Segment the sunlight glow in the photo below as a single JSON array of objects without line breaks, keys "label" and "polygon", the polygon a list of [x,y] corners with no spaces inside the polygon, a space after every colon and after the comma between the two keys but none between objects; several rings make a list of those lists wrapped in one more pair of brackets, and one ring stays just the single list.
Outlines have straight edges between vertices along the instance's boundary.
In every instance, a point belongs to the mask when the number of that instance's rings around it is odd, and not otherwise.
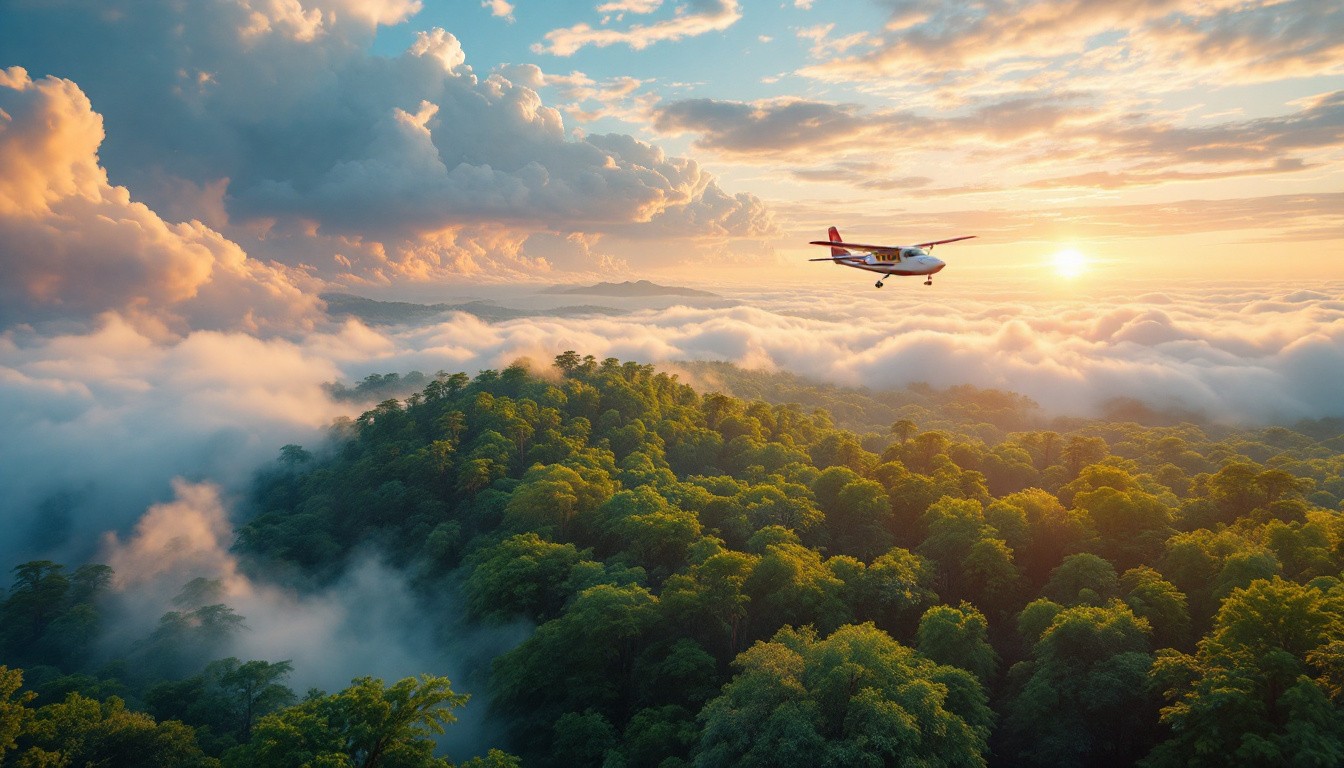
[{"label": "sunlight glow", "polygon": [[1087,270],[1087,258],[1075,249],[1065,249],[1056,253],[1053,258],[1053,264],[1058,275],[1067,279],[1074,279]]}]

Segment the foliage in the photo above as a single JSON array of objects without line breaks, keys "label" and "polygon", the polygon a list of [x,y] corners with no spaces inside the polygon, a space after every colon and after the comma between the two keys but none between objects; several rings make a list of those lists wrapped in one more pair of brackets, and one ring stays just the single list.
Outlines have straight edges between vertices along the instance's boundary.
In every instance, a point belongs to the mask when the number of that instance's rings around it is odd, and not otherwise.
[{"label": "foliage", "polygon": [[451,711],[465,704],[468,697],[454,693],[447,678],[426,675],[419,679],[406,678],[390,686],[369,676],[353,680],[351,686],[336,694],[312,696],[298,705],[263,717],[253,730],[251,740],[227,754],[225,765],[284,768],[299,765],[344,766],[403,768],[450,768],[448,761],[433,757],[434,743],[430,736],[444,733],[444,726],[457,720]]},{"label": "foliage", "polygon": [[758,642],[735,661],[739,673],[699,715],[704,725],[697,766],[845,765],[878,766],[906,762],[951,766],[982,766],[992,716],[979,682],[967,672],[933,663],[900,644],[870,624],[844,626],[823,640],[810,630],[781,629],[770,642]]},{"label": "foliage", "polygon": [[[1137,420],[1044,420],[1029,399],[991,390],[918,386],[880,392],[817,385],[792,376],[697,362],[680,367],[701,390],[649,365],[564,353],[544,372],[526,361],[476,374],[380,375],[334,392],[373,406],[356,418],[338,420],[321,446],[286,445],[253,485],[235,547],[247,569],[289,581],[294,590],[332,584],[361,553],[377,551],[424,600],[427,625],[452,629],[502,623],[535,629],[471,683],[518,758],[493,750],[469,766],[801,764],[1061,765],[1182,764],[1339,764],[1344,655],[1338,604],[1344,593],[1344,463],[1335,422],[1249,430],[1174,422],[1131,408]],[[144,638],[111,634],[110,568],[37,560],[19,565],[0,606],[0,751],[11,742],[29,762],[115,759],[125,744],[203,764],[447,765],[429,739],[464,701],[439,677],[385,685],[362,677],[343,692],[295,701],[285,682],[290,662],[230,658],[246,623],[210,581],[191,582]],[[69,719],[73,741],[37,733],[56,717]]]}]

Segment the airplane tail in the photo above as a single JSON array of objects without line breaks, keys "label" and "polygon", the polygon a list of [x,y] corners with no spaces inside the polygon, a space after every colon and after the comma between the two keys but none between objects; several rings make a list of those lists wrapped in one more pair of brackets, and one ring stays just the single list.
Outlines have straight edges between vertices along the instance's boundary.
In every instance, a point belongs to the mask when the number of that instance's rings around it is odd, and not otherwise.
[{"label": "airplane tail", "polygon": [[[836,226],[831,226],[828,230],[828,237],[831,242],[843,242]],[[831,246],[831,253],[832,257],[848,256],[851,255],[847,249],[836,246]]]}]

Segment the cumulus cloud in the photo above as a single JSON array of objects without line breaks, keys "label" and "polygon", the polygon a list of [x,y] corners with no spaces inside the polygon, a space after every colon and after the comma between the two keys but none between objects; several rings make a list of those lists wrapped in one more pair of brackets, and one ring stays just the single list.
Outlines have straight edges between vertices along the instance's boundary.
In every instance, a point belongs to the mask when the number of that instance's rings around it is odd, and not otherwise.
[{"label": "cumulus cloud", "polygon": [[[533,45],[533,52],[562,56],[570,56],[587,46],[604,47],[615,45],[626,45],[635,50],[641,50],[657,42],[673,41],[726,29],[742,18],[740,3],[736,0],[690,0],[671,18],[647,24],[633,24],[626,28],[594,27],[586,22],[548,32],[544,37],[545,42]],[[649,13],[657,9],[660,3],[626,0],[622,2],[608,3],[598,7],[598,12],[637,13]]]},{"label": "cumulus cloud", "polygon": [[111,186],[96,154],[103,137],[102,121],[76,83],[48,76],[36,81],[18,67],[0,72],[0,166],[7,170],[0,178],[0,269],[6,276],[0,287],[0,326],[51,319],[87,320],[105,311],[117,310],[166,329],[239,328],[255,332],[300,326],[315,312],[318,301],[300,290],[287,270],[248,259],[239,246],[198,221],[170,224],[144,205],[133,200],[127,188]]},{"label": "cumulus cloud", "polygon": [[[495,265],[487,244],[508,231],[515,244],[538,232],[597,234],[643,224],[694,244],[703,234],[695,229],[673,231],[670,222],[701,220],[700,206],[720,221],[744,222],[731,236],[754,237],[770,228],[753,196],[737,217],[718,215],[723,199],[739,200],[693,161],[668,156],[637,140],[615,141],[568,135],[560,111],[543,103],[533,86],[498,75],[478,77],[455,35],[441,28],[422,31],[403,54],[389,57],[369,53],[379,25],[404,21],[420,4],[356,0],[180,3],[119,1],[94,8],[80,3],[9,7],[0,16],[0,48],[33,72],[59,72],[86,92],[107,128],[100,159],[111,177],[152,208],[207,222],[254,258],[274,260],[326,277],[383,282]],[[55,45],[57,40],[97,40],[97,45]],[[524,263],[517,272],[533,271],[540,265]]]}]

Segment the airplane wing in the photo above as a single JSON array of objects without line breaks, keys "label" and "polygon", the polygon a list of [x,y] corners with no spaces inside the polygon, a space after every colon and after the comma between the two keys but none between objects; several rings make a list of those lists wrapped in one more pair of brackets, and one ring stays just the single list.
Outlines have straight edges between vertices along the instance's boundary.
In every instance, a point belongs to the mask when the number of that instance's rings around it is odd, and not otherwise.
[{"label": "airplane wing", "polygon": [[816,262],[825,261],[864,261],[864,256],[851,254],[850,255],[826,257],[827,258],[820,258],[808,259],[808,261]]},{"label": "airplane wing", "polygon": [[897,253],[901,250],[901,246],[885,246],[869,245],[836,241],[811,241],[809,244],[842,248],[876,254],[888,254]]},{"label": "airplane wing", "polygon": [[926,242],[917,244],[915,247],[926,248],[941,244],[950,243],[977,237],[973,235],[971,236],[964,236],[953,238],[935,241]]}]

